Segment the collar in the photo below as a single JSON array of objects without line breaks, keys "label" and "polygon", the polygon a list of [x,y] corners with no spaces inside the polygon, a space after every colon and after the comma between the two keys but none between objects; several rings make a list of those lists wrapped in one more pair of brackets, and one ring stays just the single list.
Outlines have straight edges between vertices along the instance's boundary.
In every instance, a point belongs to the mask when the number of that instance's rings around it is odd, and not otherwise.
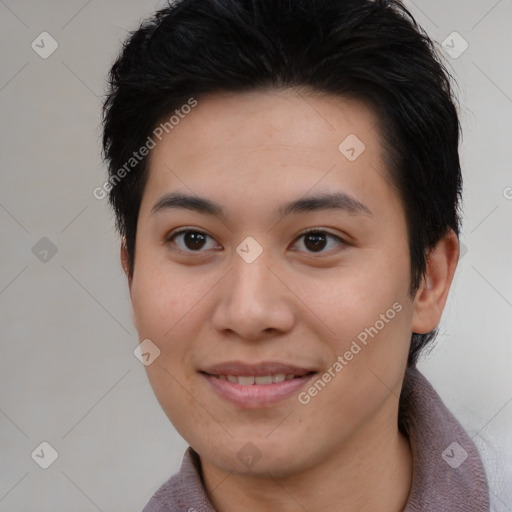
[{"label": "collar", "polygon": [[[413,472],[411,489],[404,512],[489,512],[489,495],[487,479],[480,456],[474,443],[462,426],[444,404],[441,398],[416,367],[406,369],[404,382],[400,398],[399,427],[408,437],[411,445],[413,460]],[[201,476],[200,456],[189,446],[184,455],[179,471],[158,489],[141,512],[216,512],[206,493]]]},{"label": "collar", "polygon": [[489,512],[489,493],[486,475],[479,453],[471,438],[451,412],[447,408],[438,394],[424,376],[415,368],[407,369],[400,399],[399,426],[407,435],[411,445],[413,460],[413,472],[411,489],[404,512],[418,512],[428,510],[458,512]]}]

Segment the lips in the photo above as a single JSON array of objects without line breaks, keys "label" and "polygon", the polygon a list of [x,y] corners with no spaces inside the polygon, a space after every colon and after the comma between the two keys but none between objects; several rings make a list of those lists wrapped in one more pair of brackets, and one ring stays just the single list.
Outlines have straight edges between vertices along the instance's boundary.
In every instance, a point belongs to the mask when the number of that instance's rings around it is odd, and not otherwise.
[{"label": "lips", "polygon": [[209,367],[199,372],[216,393],[224,399],[242,408],[261,408],[277,404],[298,392],[317,372],[313,369],[275,362],[266,362],[258,364],[247,364],[239,362],[228,362]]}]

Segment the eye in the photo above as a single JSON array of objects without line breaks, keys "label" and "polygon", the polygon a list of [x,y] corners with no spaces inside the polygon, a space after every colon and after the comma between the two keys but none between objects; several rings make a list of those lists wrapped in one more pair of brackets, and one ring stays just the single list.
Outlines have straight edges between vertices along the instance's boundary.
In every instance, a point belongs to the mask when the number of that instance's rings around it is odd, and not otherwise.
[{"label": "eye", "polygon": [[167,239],[167,243],[175,243],[182,252],[205,252],[200,250],[206,246],[206,249],[214,249],[219,246],[215,245],[208,247],[206,241],[210,238],[213,242],[213,238],[206,233],[197,229],[183,228],[171,234]]},{"label": "eye", "polygon": [[[320,252],[329,252],[330,249],[323,251],[323,249],[329,245],[328,240],[334,240],[338,242],[338,244],[334,244],[334,249],[336,245],[346,245],[344,241],[339,237],[326,231],[321,230],[319,229],[313,228],[301,234],[297,239],[298,240],[304,238],[303,244],[307,248],[307,252],[319,253]],[[331,249],[333,246],[333,244],[331,244]]]},{"label": "eye", "polygon": [[[204,231],[188,228],[183,228],[170,234],[166,241],[168,243],[172,243],[178,246],[178,250],[189,253],[194,252],[204,252],[200,249],[218,249],[221,247],[216,245],[214,239]],[[338,246],[347,244],[341,238],[324,230],[314,228],[302,233],[296,240],[304,239],[303,243],[306,248],[306,252],[314,253],[327,252]],[[329,248],[329,240],[339,243],[331,243],[331,248]],[[208,238],[212,241],[208,248]],[[323,250],[327,247],[327,251]]]}]

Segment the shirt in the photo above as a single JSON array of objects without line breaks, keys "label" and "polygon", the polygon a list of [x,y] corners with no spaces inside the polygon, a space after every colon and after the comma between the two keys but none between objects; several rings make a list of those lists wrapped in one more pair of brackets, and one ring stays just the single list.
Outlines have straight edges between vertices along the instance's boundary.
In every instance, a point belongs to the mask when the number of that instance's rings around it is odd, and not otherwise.
[{"label": "shirt", "polygon": [[[471,438],[451,412],[447,408],[440,397],[417,367],[406,369],[400,400],[398,421],[400,430],[408,437],[411,446],[413,467],[411,487],[404,512],[490,512],[488,483],[482,461],[476,447]],[[184,455],[179,471],[159,487],[141,512],[216,512],[207,495],[202,479],[199,455],[189,446]]]}]

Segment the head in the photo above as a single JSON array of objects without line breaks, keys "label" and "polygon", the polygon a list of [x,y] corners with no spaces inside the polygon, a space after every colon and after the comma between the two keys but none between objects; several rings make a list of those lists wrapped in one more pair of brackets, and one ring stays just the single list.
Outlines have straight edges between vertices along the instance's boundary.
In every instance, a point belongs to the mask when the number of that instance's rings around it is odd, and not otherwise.
[{"label": "head", "polygon": [[[328,443],[306,455],[295,454],[293,446],[306,442],[313,428],[338,445],[368,424],[371,417],[384,423],[393,389],[399,392],[406,366],[414,366],[421,351],[434,339],[458,258],[459,211],[461,176],[458,149],[460,127],[447,71],[436,55],[432,42],[399,1],[323,0],[265,1],[233,0],[178,0],[152,17],[131,34],[110,73],[110,86],[104,108],[104,152],[110,172],[110,198],[123,242],[120,254],[130,287],[134,319],[141,340],[150,338],[162,354],[147,370],[155,394],[174,425],[198,452],[211,452],[220,465],[230,468],[233,460],[225,452],[230,438],[253,440],[264,452],[276,454],[267,469],[285,459],[303,468],[335,447]],[[227,403],[211,390],[205,376],[217,363],[232,361],[288,361],[317,375],[331,374],[327,388],[302,394],[302,402],[243,408]],[[288,447],[289,431],[268,437],[268,427],[287,409],[295,411],[294,441]],[[335,398],[344,404],[339,414],[354,420],[342,428],[329,408]],[[336,208],[319,208],[329,194],[337,193]],[[176,232],[189,225],[189,234]]]}]

